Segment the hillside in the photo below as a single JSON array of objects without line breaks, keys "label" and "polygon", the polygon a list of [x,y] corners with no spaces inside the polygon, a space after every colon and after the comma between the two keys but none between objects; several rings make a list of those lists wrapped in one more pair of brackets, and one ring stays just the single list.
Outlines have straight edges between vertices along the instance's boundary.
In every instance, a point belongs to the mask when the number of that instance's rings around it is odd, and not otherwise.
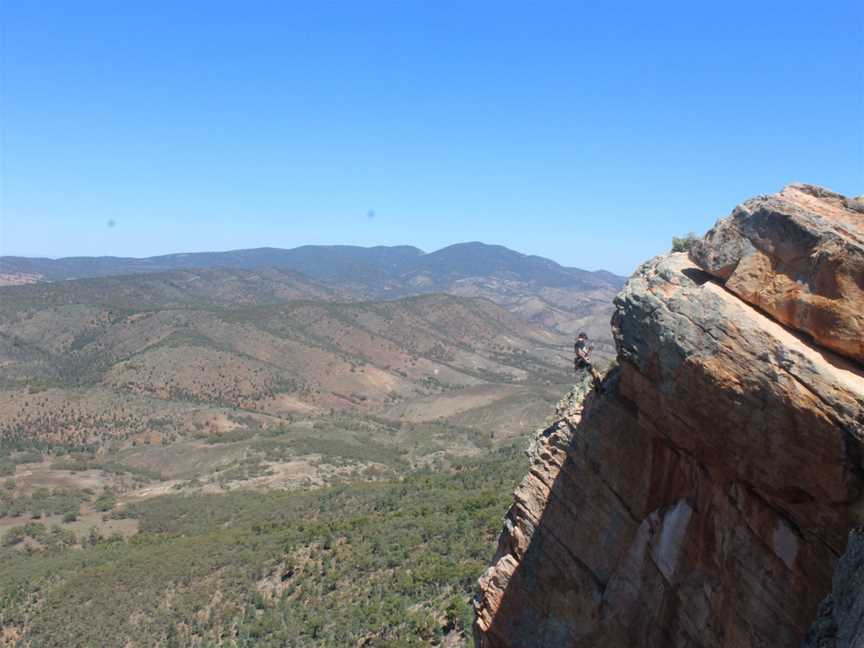
[{"label": "hillside", "polygon": [[426,253],[414,247],[303,246],[291,249],[262,248],[221,252],[182,253],[143,258],[103,257],[70,257],[58,259],[0,256],[0,273],[11,275],[18,273],[48,281],[217,267],[243,269],[277,268],[299,272],[315,279],[346,284],[357,282],[394,281],[392,286],[381,286],[382,290],[398,289],[400,281],[417,281],[417,276],[427,279],[439,287],[457,278],[484,276],[504,276],[523,282],[549,286],[594,288],[620,284],[623,279],[607,272],[591,272],[562,266],[548,259],[519,253],[502,246],[473,242],[452,245],[431,253]]},{"label": "hillside", "polygon": [[523,439],[544,416],[571,375],[570,338],[524,320],[487,299],[437,294],[373,301],[289,271],[212,268],[49,282],[0,289],[0,646],[126,645],[131,646],[319,646],[466,645],[470,622],[470,592],[521,465]]},{"label": "hillside", "polygon": [[244,272],[209,270],[16,286],[0,289],[0,360],[3,366],[0,400],[0,434],[4,439],[37,438],[75,444],[147,434],[157,419],[161,428],[188,430],[231,409],[266,419],[355,408],[368,412],[416,399],[490,385],[504,393],[514,384],[551,384],[568,380],[567,339],[527,323],[486,300],[434,295],[381,302],[346,302],[290,298],[302,296],[334,298],[336,293],[294,276],[270,270],[253,276]]},{"label": "hillside", "polygon": [[275,269],[299,273],[337,293],[375,299],[388,299],[437,292],[490,299],[522,317],[571,336],[578,330],[587,330],[597,341],[598,351],[612,357],[614,350],[608,328],[612,299],[623,284],[624,278],[605,271],[592,272],[563,266],[542,257],[522,254],[504,247],[474,242],[453,245],[428,254],[409,246],[363,248],[352,246],[305,246],[286,250],[274,248],[167,255],[147,258],[89,257],[50,259],[0,256],[0,284],[25,283],[211,268],[250,270]]},{"label": "hillside", "polygon": [[[553,423],[536,436],[530,471],[516,491],[491,567],[480,580],[475,626],[477,645],[483,648],[671,647],[740,648],[801,645],[815,621],[809,645],[859,647],[864,615],[859,593],[861,553],[857,534],[849,532],[862,524],[861,494],[864,489],[864,348],[864,213],[860,202],[810,185],[791,185],[777,195],[757,197],[742,204],[684,253],[667,254],[643,263],[616,299],[613,323],[619,363],[598,391],[583,382],[560,403]],[[846,568],[831,579],[839,557]]]},{"label": "hillside", "polygon": [[344,484],[303,492],[237,490],[215,494],[189,494],[175,490],[161,496],[129,501],[103,513],[86,503],[77,522],[61,522],[62,516],[43,514],[0,536],[0,647],[55,648],[79,646],[275,648],[296,647],[342,648],[358,645],[376,648],[468,645],[471,619],[469,596],[524,461],[521,449],[505,448],[462,462],[449,471],[418,471],[398,480]]},{"label": "hillside", "polygon": [[52,281],[144,273],[154,273],[185,269],[221,267],[239,269],[279,268],[293,270],[324,280],[342,280],[359,276],[361,280],[378,279],[399,273],[410,267],[424,252],[409,246],[363,248],[355,246],[302,246],[294,249],[263,248],[218,252],[183,253],[141,258],[115,257],[71,257],[56,259],[4,256],[0,258],[0,272],[7,274],[20,273],[32,275],[44,281]]},{"label": "hillside", "polygon": [[[469,244],[426,255],[411,249],[303,248],[290,252],[296,268],[278,267],[281,251],[238,252],[212,259],[185,255],[151,264],[64,260],[49,278],[0,290],[0,646],[67,646],[106,641],[126,645],[227,646],[466,646],[470,632],[470,594],[523,461],[521,447],[572,378],[572,330],[583,327],[596,336],[598,362],[608,362],[608,319],[616,277],[576,271],[497,247]],[[71,279],[62,273],[88,268],[105,276]],[[92,610],[82,624],[80,606]]]},{"label": "hillside", "polygon": [[68,280],[53,282],[34,282],[0,288],[0,316],[11,315],[24,308],[33,309],[74,304],[127,309],[180,308],[276,304],[303,299],[333,301],[354,299],[358,295],[312,280],[297,272],[268,268],[253,271],[240,269],[208,268],[155,273],[112,276],[82,280]]}]

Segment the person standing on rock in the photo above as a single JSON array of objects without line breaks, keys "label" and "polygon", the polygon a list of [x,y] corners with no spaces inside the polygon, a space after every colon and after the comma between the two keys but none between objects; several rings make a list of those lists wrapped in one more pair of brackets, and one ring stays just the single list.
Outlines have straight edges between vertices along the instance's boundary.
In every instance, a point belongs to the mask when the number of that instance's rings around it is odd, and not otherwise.
[{"label": "person standing on rock", "polygon": [[591,358],[591,352],[593,349],[593,345],[588,344],[588,338],[586,333],[580,332],[577,337],[574,344],[574,370],[578,377],[582,371],[586,370],[591,377],[595,388],[599,386],[601,382],[601,377],[593,365]]}]

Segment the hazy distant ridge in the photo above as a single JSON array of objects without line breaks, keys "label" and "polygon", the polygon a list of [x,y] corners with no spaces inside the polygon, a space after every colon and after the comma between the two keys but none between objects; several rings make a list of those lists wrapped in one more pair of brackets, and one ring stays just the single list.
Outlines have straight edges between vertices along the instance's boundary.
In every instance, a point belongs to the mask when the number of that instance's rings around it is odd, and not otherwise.
[{"label": "hazy distant ridge", "polygon": [[496,275],[507,277],[517,281],[537,283],[548,286],[592,288],[619,287],[624,279],[606,271],[591,272],[563,266],[543,257],[522,254],[501,246],[473,242],[456,244],[428,254],[413,246],[374,247],[342,246],[303,246],[291,249],[261,248],[220,252],[183,253],[141,258],[115,257],[69,257],[57,259],[5,256],[0,257],[0,273],[39,275],[42,280],[51,281],[129,274],[161,272],[184,269],[222,267],[249,269],[272,267],[297,271],[319,280],[363,283],[398,280],[413,276],[422,277],[433,285],[464,277]]}]

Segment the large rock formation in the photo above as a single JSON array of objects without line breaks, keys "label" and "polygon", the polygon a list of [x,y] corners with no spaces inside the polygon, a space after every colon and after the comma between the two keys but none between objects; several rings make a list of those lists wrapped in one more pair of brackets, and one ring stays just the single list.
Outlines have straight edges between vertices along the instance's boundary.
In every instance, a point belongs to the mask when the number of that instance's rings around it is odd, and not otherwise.
[{"label": "large rock formation", "polygon": [[806,186],[793,186],[776,196],[749,201],[717,226],[692,253],[699,265],[681,253],[656,258],[639,268],[617,300],[613,325],[620,366],[605,379],[603,393],[575,394],[559,408],[559,420],[539,435],[530,472],[516,492],[493,563],[480,582],[475,633],[480,648],[641,647],[645,648],[799,646],[831,586],[832,569],[847,545],[848,529],[864,520],[864,372],[861,367],[862,260],[864,215],[849,207],[855,203],[833,193]]},{"label": "large rock formation", "polygon": [[859,199],[850,199],[818,187],[798,184],[791,185],[776,195],[757,197],[739,206],[729,218],[721,220],[694,248],[691,255],[700,266],[723,281],[726,288],[780,322],[812,336],[815,342],[862,362],[864,358],[864,267],[864,203]]}]

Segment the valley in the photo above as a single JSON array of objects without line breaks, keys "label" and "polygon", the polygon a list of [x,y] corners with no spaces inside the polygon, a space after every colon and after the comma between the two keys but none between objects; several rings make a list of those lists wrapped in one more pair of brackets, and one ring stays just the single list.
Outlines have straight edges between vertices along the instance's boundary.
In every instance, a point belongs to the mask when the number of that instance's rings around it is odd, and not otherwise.
[{"label": "valley", "polygon": [[[68,303],[54,303],[36,286],[5,288],[0,325],[3,372],[0,402],[0,437],[6,442],[35,440],[82,446],[114,440],[172,440],[182,434],[209,430],[216,432],[252,426],[278,426],[285,416],[312,415],[354,409],[372,414],[419,399],[443,396],[435,418],[446,418],[472,408],[472,401],[485,405],[511,394],[513,384],[552,385],[568,381],[567,338],[525,322],[484,299],[431,295],[384,302],[337,302],[294,300],[279,304],[184,307],[142,299],[144,306],[135,308],[85,281],[49,285],[63,288]],[[100,295],[90,299],[91,288]],[[486,386],[482,391],[462,391]]]},{"label": "valley", "polygon": [[[35,282],[0,288],[0,591],[0,645],[68,646],[140,637],[128,646],[342,646],[359,641],[368,646],[467,645],[472,615],[469,599],[524,463],[525,441],[547,417],[572,378],[572,330],[596,316],[579,305],[602,300],[603,292],[580,295],[561,287],[533,288],[491,274],[460,281],[450,294],[423,290],[404,295],[282,269],[213,267]],[[609,358],[600,342],[596,354],[604,367]],[[77,613],[82,604],[90,610],[85,624]]]}]

